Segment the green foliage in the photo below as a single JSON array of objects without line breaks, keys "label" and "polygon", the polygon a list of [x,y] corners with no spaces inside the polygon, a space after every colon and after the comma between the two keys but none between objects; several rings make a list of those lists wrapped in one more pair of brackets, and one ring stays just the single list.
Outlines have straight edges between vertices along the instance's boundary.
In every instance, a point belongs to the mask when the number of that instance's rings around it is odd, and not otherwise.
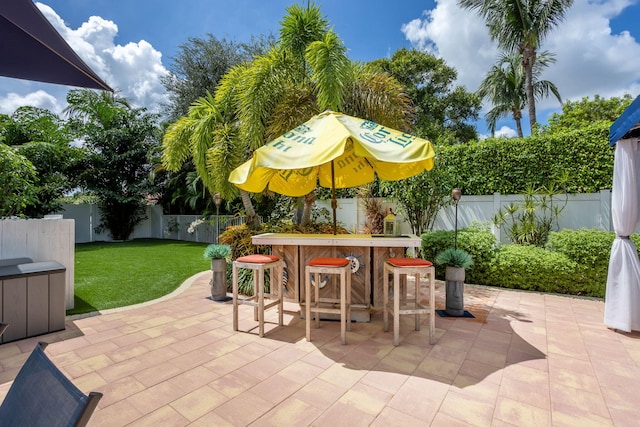
[{"label": "green foliage", "polygon": [[36,179],[36,171],[30,161],[10,147],[4,144],[0,143],[0,218],[18,215],[23,215],[26,209],[35,203],[36,191],[35,183]]},{"label": "green foliage", "polygon": [[47,214],[61,209],[60,198],[77,186],[77,178],[81,170],[79,166],[84,151],[80,148],[70,146],[72,137],[65,122],[48,110],[32,107],[23,106],[18,108],[10,117],[6,116],[0,124],[0,139],[4,139],[7,144],[12,146],[30,161],[35,168],[37,176],[35,191],[35,202],[24,209],[23,214],[28,217],[41,217]]},{"label": "green foliage", "polygon": [[580,282],[580,278],[576,273],[578,265],[562,253],[549,251],[535,246],[526,245],[505,245],[498,248],[491,264],[491,274],[488,279],[492,285],[508,288],[554,293],[571,294],[584,290]]},{"label": "green foliage", "polygon": [[560,201],[558,187],[553,186],[535,190],[529,185],[521,203],[513,204],[500,209],[493,219],[495,226],[506,226],[506,231],[512,243],[543,247],[547,242],[548,236],[555,224],[557,228],[557,219],[566,206],[568,196],[564,194],[564,200]]},{"label": "green foliage", "polygon": [[[488,284],[486,277],[488,276],[490,264],[493,258],[497,241],[486,224],[473,223],[470,227],[458,230],[457,248],[465,251],[470,254],[473,260],[473,264],[466,272],[467,281],[470,283],[483,284]],[[428,232],[421,235],[421,253],[423,258],[430,260],[435,260],[438,254],[449,248],[454,247],[454,231],[448,231],[440,230],[438,231]],[[436,276],[440,279],[444,279],[445,268],[436,268]]]},{"label": "green foliage", "polygon": [[622,98],[613,97],[609,99],[605,99],[596,94],[593,100],[585,97],[578,101],[566,100],[562,106],[562,113],[555,113],[549,118],[548,123],[541,131],[551,133],[564,132],[589,126],[595,123],[603,122],[606,126],[610,126],[622,113],[631,103],[634,100],[630,94],[625,94]]},{"label": "green foliage", "polygon": [[461,249],[449,248],[436,255],[435,262],[436,264],[441,265],[452,267],[462,268],[466,269],[473,265],[473,259],[471,255],[467,252]]},{"label": "green foliage", "polygon": [[437,147],[437,157],[434,169],[443,168],[457,178],[456,185],[463,190],[463,194],[488,195],[497,192],[503,194],[521,194],[526,192],[528,187],[539,188],[564,180],[567,193],[589,193],[611,188],[613,172],[613,151],[608,145],[609,126],[601,122],[575,130],[546,134],[524,138],[492,138],[453,146]]},{"label": "green foliage", "polygon": [[99,196],[99,208],[102,214],[102,222],[97,229],[106,228],[115,240],[127,240],[132,233],[135,227],[143,218],[147,195],[156,193],[157,189],[149,180],[150,168],[149,152],[158,147],[156,121],[158,116],[147,113],[145,109],[132,109],[123,98],[104,92],[98,93],[85,89],[83,90],[71,90],[67,96],[68,106],[66,110],[70,115],[70,123],[77,136],[83,138],[87,151],[85,171],[81,176],[83,187],[91,191]]},{"label": "green foliage", "polygon": [[398,212],[404,215],[410,223],[413,233],[419,235],[426,231],[432,230],[438,211],[443,207],[452,203],[450,193],[455,184],[455,175],[447,168],[439,165],[430,171],[399,181],[386,181],[380,180],[379,184],[381,193],[396,200],[398,205]]},{"label": "green foliage", "polygon": [[371,65],[395,77],[405,88],[416,110],[412,133],[440,144],[456,144],[477,138],[477,133],[474,127],[468,123],[477,120],[481,105],[479,97],[459,86],[453,86],[457,77],[457,73],[455,69],[447,65],[444,60],[428,53],[415,50],[403,49],[396,50],[390,59],[380,59],[372,62]]},{"label": "green foliage", "polygon": [[[592,229],[581,229],[579,230],[564,230],[550,233],[546,248],[551,251],[562,253],[577,264],[577,273],[581,278],[583,290],[578,292],[603,297],[607,278],[611,247],[615,238],[615,233]],[[640,235],[633,235],[631,240],[638,240]]]},{"label": "green foliage", "polygon": [[273,36],[252,37],[249,43],[241,43],[223,38],[219,40],[211,34],[201,37],[190,37],[183,43],[178,46],[178,51],[169,66],[169,74],[160,79],[169,95],[168,115],[170,121],[174,121],[182,116],[186,116],[189,108],[194,101],[210,92],[215,94],[215,89],[223,75],[234,66],[250,60],[255,56],[265,52],[273,40]]},{"label": "green foliage", "polygon": [[232,251],[230,246],[225,244],[210,244],[205,248],[203,256],[210,259],[225,259],[230,256]]}]

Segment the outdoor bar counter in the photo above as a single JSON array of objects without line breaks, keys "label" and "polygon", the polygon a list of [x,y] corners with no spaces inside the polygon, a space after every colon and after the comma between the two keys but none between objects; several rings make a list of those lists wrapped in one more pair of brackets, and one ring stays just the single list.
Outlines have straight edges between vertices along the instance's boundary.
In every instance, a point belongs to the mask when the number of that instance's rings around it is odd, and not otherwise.
[{"label": "outdoor bar counter", "polygon": [[[360,234],[340,234],[336,235],[318,234],[301,234],[267,233],[251,237],[253,245],[271,245],[271,253],[284,260],[284,275],[283,291],[285,300],[299,302],[304,301],[304,269],[308,261],[317,257],[344,257],[350,259],[352,275],[352,319],[358,321],[370,321],[370,306],[382,307],[383,267],[386,258],[404,256],[407,250],[421,247],[421,240],[418,236],[410,234],[395,236]],[[321,296],[338,298],[336,279],[327,277],[328,283],[321,282]]]}]

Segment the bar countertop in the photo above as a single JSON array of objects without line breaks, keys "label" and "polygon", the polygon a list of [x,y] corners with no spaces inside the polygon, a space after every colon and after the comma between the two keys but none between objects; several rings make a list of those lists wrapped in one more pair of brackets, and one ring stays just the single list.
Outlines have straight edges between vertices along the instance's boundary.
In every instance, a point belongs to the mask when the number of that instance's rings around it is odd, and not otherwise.
[{"label": "bar countertop", "polygon": [[421,243],[421,239],[417,235],[411,234],[406,234],[398,236],[373,235],[369,234],[339,234],[335,235],[323,234],[268,233],[264,233],[258,235],[252,236],[252,243],[256,245],[278,245],[317,246],[352,246],[375,247],[420,247]]}]

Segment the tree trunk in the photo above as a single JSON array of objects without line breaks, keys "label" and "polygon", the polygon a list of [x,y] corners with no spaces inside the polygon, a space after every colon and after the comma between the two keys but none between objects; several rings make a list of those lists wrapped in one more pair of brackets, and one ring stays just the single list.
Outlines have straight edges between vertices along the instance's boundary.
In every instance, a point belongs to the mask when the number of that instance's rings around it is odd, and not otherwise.
[{"label": "tree trunk", "polygon": [[300,225],[305,226],[309,224],[311,220],[311,213],[312,207],[315,201],[315,196],[314,191],[304,196],[304,204],[303,213]]},{"label": "tree trunk", "polygon": [[521,120],[522,119],[518,118],[516,119],[515,119],[517,130],[518,136],[519,138],[523,138],[523,134]]},{"label": "tree trunk", "polygon": [[254,209],[249,193],[243,190],[240,190],[241,197],[245,210],[247,217],[247,222],[250,227],[258,230],[261,229],[261,224],[259,218]]},{"label": "tree trunk", "polygon": [[533,69],[536,59],[536,55],[535,48],[527,46],[523,49],[522,56],[522,63],[525,74],[525,87],[527,100],[530,125],[532,136],[535,132],[536,124],[536,111],[533,84]]}]

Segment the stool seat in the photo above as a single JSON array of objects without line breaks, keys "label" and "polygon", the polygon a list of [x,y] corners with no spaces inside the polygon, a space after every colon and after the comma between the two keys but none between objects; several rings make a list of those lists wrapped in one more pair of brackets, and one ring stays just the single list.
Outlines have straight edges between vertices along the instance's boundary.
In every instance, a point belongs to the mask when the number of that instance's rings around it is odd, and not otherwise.
[{"label": "stool seat", "polygon": [[[351,329],[351,272],[350,261],[345,258],[314,258],[309,260],[305,267],[305,309],[306,337],[307,341],[311,341],[311,313],[314,313],[315,317],[316,328],[320,327],[320,313],[340,315],[341,329],[341,343],[346,346],[346,331]],[[338,275],[340,298],[320,297],[321,274]],[[313,275],[315,285],[312,300],[311,281]],[[340,308],[335,308],[335,304],[339,304]]]},{"label": "stool seat", "polygon": [[[388,317],[390,312],[393,316],[394,326],[394,345],[399,346],[399,337],[400,315],[414,315],[416,332],[420,330],[420,314],[429,314],[429,343],[434,345],[435,319],[435,269],[430,261],[418,258],[388,258],[384,264],[383,285],[383,313],[384,331],[388,331]],[[428,276],[429,284],[429,305],[425,306],[420,301],[420,276]],[[415,288],[413,298],[407,298],[405,286],[404,293],[401,289],[410,274],[414,277]],[[393,274],[393,303],[389,304],[389,274]]]},{"label": "stool seat", "polygon": [[[279,318],[279,326],[283,326],[283,295],[282,291],[283,271],[283,262],[278,256],[272,255],[253,254],[237,258],[233,263],[233,330],[239,331],[238,318],[239,305],[248,305],[254,307],[254,320],[258,322],[259,332],[260,337],[264,337],[264,311],[277,305]],[[239,295],[238,272],[240,268],[251,270],[253,274],[254,292],[251,296],[243,297]],[[267,294],[264,290],[264,280],[265,270],[270,270],[270,289]]]}]

